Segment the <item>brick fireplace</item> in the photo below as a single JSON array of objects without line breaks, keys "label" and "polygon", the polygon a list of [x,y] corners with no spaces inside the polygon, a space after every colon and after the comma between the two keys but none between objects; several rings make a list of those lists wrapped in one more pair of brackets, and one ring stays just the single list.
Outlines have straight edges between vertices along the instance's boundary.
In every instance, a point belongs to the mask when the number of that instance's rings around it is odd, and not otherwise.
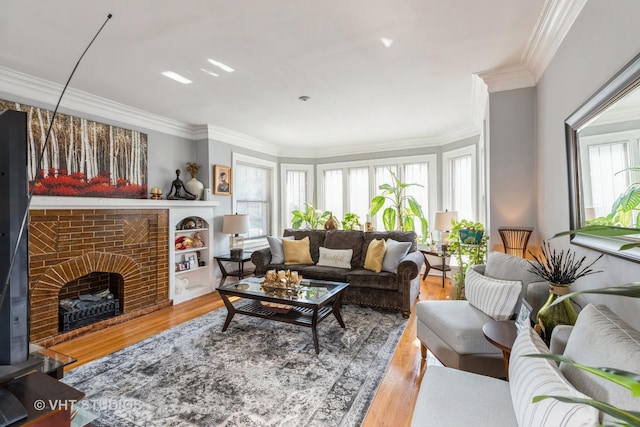
[{"label": "brick fireplace", "polygon": [[[29,224],[29,238],[30,340],[46,346],[55,344],[93,330],[163,308],[171,304],[169,297],[169,281],[168,210],[158,209],[31,209]],[[58,316],[58,306],[60,294],[91,292],[91,285],[87,278],[104,276],[106,273],[119,278],[120,315],[64,333],[59,333]],[[97,278],[96,289],[100,288],[100,279]]]}]

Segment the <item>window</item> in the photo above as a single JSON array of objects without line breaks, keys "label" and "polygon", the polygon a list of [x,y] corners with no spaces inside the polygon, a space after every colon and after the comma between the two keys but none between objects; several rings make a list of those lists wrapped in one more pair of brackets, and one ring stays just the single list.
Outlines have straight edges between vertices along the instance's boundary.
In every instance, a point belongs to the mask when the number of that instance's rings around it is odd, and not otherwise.
[{"label": "window", "polygon": [[459,220],[464,219],[477,221],[477,187],[475,183],[476,171],[475,146],[464,147],[464,148],[443,153],[443,209],[457,211]]},{"label": "window", "polygon": [[234,212],[241,213],[249,213],[250,230],[246,237],[246,244],[250,247],[264,244],[266,236],[274,234],[275,227],[274,220],[277,215],[273,201],[274,189],[274,179],[275,163],[239,154],[233,152],[233,196]]},{"label": "window", "polygon": [[342,169],[334,169],[332,170],[325,170],[323,173],[323,179],[325,191],[323,194],[323,200],[322,209],[332,212],[333,216],[340,220],[343,218],[344,210],[343,192],[344,190],[343,173]]},{"label": "window", "polygon": [[282,206],[283,218],[282,222],[284,228],[290,228],[292,217],[291,212],[294,210],[302,210],[306,209],[305,203],[313,204],[313,194],[314,184],[313,165],[291,164],[281,164],[281,182]]},{"label": "window", "polygon": [[[380,194],[379,186],[386,183],[391,183],[392,179],[389,170],[393,171],[404,183],[418,183],[425,187],[409,187],[406,194],[415,197],[422,208],[426,219],[430,219],[436,206],[437,190],[436,155],[425,155],[408,158],[396,158],[317,165],[318,189],[321,202],[319,208],[326,210],[331,210],[336,218],[340,220],[345,213],[350,212],[358,214],[362,225],[367,220],[371,199],[376,195]],[[379,230],[384,230],[381,211],[372,220],[374,227]],[[421,226],[415,223],[416,231],[420,234]]]},{"label": "window", "polygon": [[348,169],[347,195],[348,199],[348,211],[357,214],[361,219],[362,224],[365,220],[368,213],[371,199],[369,195],[369,168],[365,167],[354,167]]},{"label": "window", "polygon": [[[615,203],[621,195],[625,194],[630,186],[640,182],[640,171],[631,168],[638,168],[640,164],[640,133],[636,130],[581,136],[580,141],[580,156],[583,160],[580,165],[581,169],[585,215],[586,220],[603,217],[610,214]],[[615,215],[614,220],[618,225],[638,227],[638,209],[633,210]],[[633,201],[633,196],[628,200]]]}]

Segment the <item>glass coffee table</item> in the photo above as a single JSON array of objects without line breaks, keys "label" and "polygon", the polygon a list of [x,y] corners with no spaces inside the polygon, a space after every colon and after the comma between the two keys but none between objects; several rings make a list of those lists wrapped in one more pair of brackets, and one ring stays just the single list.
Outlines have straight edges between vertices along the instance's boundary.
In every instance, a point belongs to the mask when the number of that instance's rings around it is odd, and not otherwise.
[{"label": "glass coffee table", "polygon": [[[316,354],[320,354],[316,328],[318,323],[333,314],[341,327],[346,328],[340,313],[341,302],[348,283],[307,279],[303,279],[300,288],[295,291],[267,290],[263,289],[261,283],[263,277],[253,277],[239,281],[219,286],[218,291],[228,311],[222,331],[225,331],[236,313],[303,326],[311,328]],[[232,303],[229,298],[233,296],[243,298],[238,302]]]},{"label": "glass coffee table", "polygon": [[77,361],[77,359],[30,342],[29,347],[30,354],[29,357],[34,359],[41,360],[42,364],[40,368],[40,371],[57,379],[62,379],[64,375],[64,367]]}]

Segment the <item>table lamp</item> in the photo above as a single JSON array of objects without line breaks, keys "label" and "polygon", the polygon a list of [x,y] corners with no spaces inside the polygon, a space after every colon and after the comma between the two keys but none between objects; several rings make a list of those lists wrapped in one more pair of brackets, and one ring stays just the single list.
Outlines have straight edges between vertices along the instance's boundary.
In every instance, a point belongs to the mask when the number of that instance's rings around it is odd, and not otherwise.
[{"label": "table lamp", "polygon": [[452,227],[452,220],[458,221],[458,212],[445,210],[446,211],[439,211],[435,212],[434,229],[440,231],[440,238],[442,249],[446,251],[447,243],[449,236],[449,232]]},{"label": "table lamp", "polygon": [[224,215],[222,233],[231,234],[230,239],[230,256],[233,258],[242,258],[243,255],[244,239],[240,234],[249,233],[249,214],[237,214]]}]

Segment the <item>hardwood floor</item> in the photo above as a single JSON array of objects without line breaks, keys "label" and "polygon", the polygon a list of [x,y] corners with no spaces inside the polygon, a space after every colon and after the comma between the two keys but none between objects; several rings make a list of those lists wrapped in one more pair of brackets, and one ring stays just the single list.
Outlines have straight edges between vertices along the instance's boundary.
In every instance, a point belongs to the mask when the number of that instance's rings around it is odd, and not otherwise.
[{"label": "hardwood floor", "polygon": [[[67,371],[125,347],[213,310],[223,307],[223,303],[216,292],[147,315],[52,347],[51,349],[76,358],[77,362],[68,366]],[[420,383],[426,367],[433,363],[440,363],[430,355],[426,364],[421,360],[419,343],[416,337],[416,327],[415,310],[413,310],[405,330],[363,424],[366,427],[392,426],[397,427],[410,425],[414,406]],[[429,276],[426,280],[421,282],[421,290],[419,300],[446,299],[451,297],[451,289],[449,280],[443,288],[441,276]]]}]

